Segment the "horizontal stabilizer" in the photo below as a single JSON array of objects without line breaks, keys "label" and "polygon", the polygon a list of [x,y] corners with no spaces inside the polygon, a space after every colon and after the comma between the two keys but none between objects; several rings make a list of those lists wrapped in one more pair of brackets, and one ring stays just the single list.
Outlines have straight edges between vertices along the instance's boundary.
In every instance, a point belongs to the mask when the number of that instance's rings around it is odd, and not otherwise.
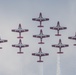
[{"label": "horizontal stabilizer", "polygon": [[40,25],[37,27],[45,27],[41,25]]},{"label": "horizontal stabilizer", "polygon": [[42,60],[38,60],[37,62],[44,62]]},{"label": "horizontal stabilizer", "polygon": [[40,42],[37,44],[44,44],[44,42]]},{"label": "horizontal stabilizer", "polygon": [[55,36],[61,36],[61,34],[55,34]]},{"label": "horizontal stabilizer", "polygon": [[63,54],[63,52],[56,52],[59,54]]},{"label": "horizontal stabilizer", "polygon": [[20,37],[16,37],[19,38],[24,38],[22,36],[18,36]]},{"label": "horizontal stabilizer", "polygon": [[23,54],[23,52],[16,52],[19,54]]}]

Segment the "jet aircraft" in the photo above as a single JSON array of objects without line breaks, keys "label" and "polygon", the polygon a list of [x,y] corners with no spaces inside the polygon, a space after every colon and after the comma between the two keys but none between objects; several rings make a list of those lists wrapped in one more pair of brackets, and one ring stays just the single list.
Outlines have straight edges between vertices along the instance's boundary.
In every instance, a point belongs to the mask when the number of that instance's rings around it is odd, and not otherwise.
[{"label": "jet aircraft", "polygon": [[68,47],[70,45],[66,44],[62,44],[61,39],[59,39],[59,43],[57,44],[52,45],[52,47],[54,47],[59,48],[59,52],[56,53],[60,54],[63,54],[63,51],[62,53],[61,48]]},{"label": "jet aircraft", "polygon": [[12,29],[12,32],[18,32],[19,33],[19,37],[16,38],[23,38],[21,35],[22,32],[27,32],[29,30],[27,29],[22,29],[21,24],[19,24],[18,29]]},{"label": "jet aircraft", "polygon": [[39,52],[37,53],[32,53],[32,55],[37,56],[39,56],[39,60],[36,62],[43,62],[41,59],[42,56],[48,56],[50,54],[46,53],[43,53],[41,48],[39,48]]},{"label": "jet aircraft", "polygon": [[22,43],[21,39],[20,39],[18,44],[13,44],[12,47],[14,47],[19,48],[19,52],[16,53],[21,54],[23,54],[23,52],[21,52],[21,48],[28,47],[29,47],[29,45],[23,44]]},{"label": "jet aircraft", "polygon": [[43,26],[42,25],[43,20],[44,21],[48,21],[50,19],[48,18],[44,18],[43,19],[42,14],[41,11],[38,18],[32,18],[33,21],[37,21],[41,23],[40,24],[38,27],[45,27]]},{"label": "jet aircraft", "polygon": [[[0,43],[8,42],[8,41],[0,38]],[[1,47],[0,47],[1,50],[3,48]]]},{"label": "jet aircraft", "polygon": [[[76,33],[75,31],[75,36],[71,36],[67,38],[69,39],[76,40]],[[73,45],[76,46],[76,44]]]},{"label": "jet aircraft", "polygon": [[60,22],[58,20],[57,25],[58,26],[50,27],[50,29],[57,30],[57,34],[54,35],[57,36],[61,36],[61,34],[59,34],[59,31],[62,30],[67,29],[67,27],[64,27],[60,26]]},{"label": "jet aircraft", "polygon": [[33,35],[33,37],[38,38],[40,38],[40,42],[37,44],[43,44],[45,43],[41,41],[43,40],[41,39],[50,37],[50,35],[44,35],[42,29],[40,30],[40,34],[37,35]]}]

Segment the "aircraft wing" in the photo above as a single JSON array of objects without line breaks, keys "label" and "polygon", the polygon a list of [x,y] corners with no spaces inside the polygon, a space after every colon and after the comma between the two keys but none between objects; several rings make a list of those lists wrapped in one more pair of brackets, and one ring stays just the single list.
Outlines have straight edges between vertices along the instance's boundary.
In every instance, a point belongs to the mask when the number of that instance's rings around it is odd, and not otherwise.
[{"label": "aircraft wing", "polygon": [[40,38],[40,35],[33,35],[33,37]]},{"label": "aircraft wing", "polygon": [[59,30],[63,30],[68,28],[67,27],[60,27]]},{"label": "aircraft wing", "polygon": [[[41,21],[48,21],[50,19],[48,18],[42,18]],[[40,18],[33,18],[32,20],[36,21],[40,21]]]},{"label": "aircraft wing", "polygon": [[17,44],[13,44],[15,45],[12,45],[12,47],[21,47]]},{"label": "aircraft wing", "polygon": [[51,46],[54,47],[60,48],[58,47],[61,47],[57,44]]},{"label": "aircraft wing", "polygon": [[56,27],[50,27],[50,29],[57,30],[59,29]]},{"label": "aircraft wing", "polygon": [[27,32],[29,30],[27,29],[22,29],[21,32]]},{"label": "aircraft wing", "polygon": [[17,29],[13,29],[12,32],[19,32],[19,30]]},{"label": "aircraft wing", "polygon": [[0,43],[7,42],[7,40],[0,40]]},{"label": "aircraft wing", "polygon": [[60,47],[68,47],[70,45],[64,44]]},{"label": "aircraft wing", "polygon": [[51,36],[50,35],[43,35],[42,38],[46,38]]},{"label": "aircraft wing", "polygon": [[76,37],[72,36],[73,37],[67,37],[70,39],[76,40]]},{"label": "aircraft wing", "polygon": [[47,53],[42,53],[41,56],[46,56],[50,54]]},{"label": "aircraft wing", "polygon": [[40,21],[40,19],[38,18],[34,18],[31,20],[36,21]]},{"label": "aircraft wing", "polygon": [[48,21],[50,19],[48,18],[42,18],[42,21]]},{"label": "aircraft wing", "polygon": [[32,53],[32,55],[36,56],[40,56],[39,53]]},{"label": "aircraft wing", "polygon": [[21,45],[21,47],[28,47],[30,45],[28,45],[24,44],[26,45]]}]

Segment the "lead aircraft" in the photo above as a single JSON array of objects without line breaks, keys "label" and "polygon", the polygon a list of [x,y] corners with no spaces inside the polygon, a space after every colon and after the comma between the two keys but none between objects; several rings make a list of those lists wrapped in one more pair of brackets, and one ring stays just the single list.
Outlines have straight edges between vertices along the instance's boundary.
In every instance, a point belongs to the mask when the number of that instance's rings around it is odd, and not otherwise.
[{"label": "lead aircraft", "polygon": [[61,36],[61,34],[59,34],[59,31],[62,30],[67,29],[67,27],[64,27],[60,26],[60,22],[58,20],[57,25],[58,26],[50,27],[50,29],[57,30],[57,34],[54,35],[57,36]]},{"label": "lead aircraft", "polygon": [[41,11],[38,18],[32,18],[33,21],[37,21],[41,23],[40,24],[38,27],[45,27],[43,26],[42,25],[43,20],[44,21],[48,21],[50,19],[48,18],[44,18],[43,19],[42,14]]},{"label": "lead aircraft", "polygon": [[43,44],[45,43],[41,41],[43,40],[41,39],[50,37],[50,35],[44,35],[42,29],[40,30],[40,34],[37,35],[33,35],[33,37],[38,38],[40,38],[40,42],[37,44]]},{"label": "lead aircraft", "polygon": [[19,33],[19,37],[16,38],[23,38],[21,35],[22,32],[27,32],[29,30],[27,29],[22,29],[21,24],[19,24],[18,29],[12,29],[12,32],[18,32]]},{"label": "lead aircraft", "polygon": [[39,56],[39,60],[36,62],[43,62],[41,59],[42,56],[48,56],[50,54],[46,53],[43,53],[41,49],[42,48],[39,48],[39,52],[37,53],[32,53],[32,55],[37,56]]},{"label": "lead aircraft", "polygon": [[57,44],[52,45],[52,47],[54,47],[59,48],[59,52],[56,53],[60,54],[63,54],[63,51],[62,53],[61,48],[68,47],[70,45],[66,44],[62,44],[61,39],[59,39],[59,43]]},{"label": "lead aircraft", "polygon": [[23,44],[22,43],[21,39],[20,39],[18,44],[13,44],[12,47],[14,47],[19,48],[19,52],[16,53],[21,54],[23,54],[23,52],[21,52],[21,48],[28,47],[29,47],[29,45]]}]

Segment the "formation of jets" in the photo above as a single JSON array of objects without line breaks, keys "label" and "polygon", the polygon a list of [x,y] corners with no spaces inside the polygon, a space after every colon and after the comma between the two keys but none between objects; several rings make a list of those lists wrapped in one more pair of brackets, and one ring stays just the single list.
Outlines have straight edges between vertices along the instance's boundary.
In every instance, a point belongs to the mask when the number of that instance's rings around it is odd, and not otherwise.
[{"label": "formation of jets", "polygon": [[19,38],[19,43],[17,44],[13,44],[12,47],[14,47],[19,48],[19,52],[16,53],[21,54],[23,54],[23,51],[22,53],[21,48],[28,47],[29,47],[29,45],[23,44],[22,43],[21,37],[22,39],[23,37],[21,35],[22,32],[27,32],[29,30],[27,29],[22,29],[21,24],[19,24],[18,29],[12,29],[12,32],[18,32],[19,33],[19,37],[16,38]]},{"label": "formation of jets", "polygon": [[[66,27],[60,26],[60,22],[58,20],[57,25],[57,26],[50,27],[50,29],[57,30],[57,34],[54,35],[56,36],[60,36],[62,35],[58,32],[61,30],[64,30],[68,28]],[[61,48],[68,47],[70,45],[66,44],[62,44],[61,39],[59,39],[59,43],[57,44],[52,45],[52,47],[54,47],[59,48],[59,52],[56,53],[60,54],[63,54],[63,51],[62,53]],[[37,44],[43,44],[45,43],[41,41],[43,40],[41,39],[50,37],[50,35],[44,35],[42,29],[40,29],[40,34],[36,35],[33,35],[33,37],[38,38],[40,38],[40,42]],[[33,21],[39,21],[40,23],[41,24],[37,27],[45,27],[43,26],[42,25],[43,20],[44,21],[48,21],[50,19],[48,18],[44,18],[42,17],[42,13],[40,13],[38,18],[32,18]],[[32,53],[32,55],[37,56],[39,56],[39,61],[36,62],[44,62],[42,61],[41,60],[41,56],[45,56],[50,54],[46,53],[42,54],[44,53],[42,53],[41,48],[40,48],[38,53]]]},{"label": "formation of jets", "polygon": [[[22,29],[21,24],[19,24],[18,29],[12,29],[12,32],[18,32],[19,34],[19,36],[17,38],[19,39],[19,43],[17,44],[13,44],[12,47],[20,48],[19,49],[19,51],[16,53],[20,54],[24,54],[23,53],[21,50],[21,49],[25,47],[29,47],[29,45],[27,44],[22,44],[22,42],[21,38],[23,38],[21,35],[22,32],[27,32],[30,30],[26,29]],[[67,44],[62,44],[61,38],[60,40],[59,38],[59,43],[57,44],[53,44],[52,47],[60,48],[59,49],[59,51],[56,53],[60,54],[64,54],[63,53],[61,50],[61,49],[65,47],[69,47],[69,45]],[[43,30],[41,29],[40,28],[40,33],[37,35],[33,35],[33,37],[38,38],[40,38],[40,42],[37,43],[39,44],[43,44],[45,43],[41,40],[44,38],[47,38],[51,36],[49,35],[47,35],[43,34]],[[57,34],[54,35],[56,36],[60,36],[62,35],[58,32],[61,30],[64,30],[68,28],[66,27],[64,27],[60,26],[60,22],[58,20],[57,25],[57,26],[50,27],[50,29],[57,30]],[[41,48],[40,46],[38,53],[32,53],[33,56],[39,56],[39,60],[36,62],[43,62],[41,59],[42,56],[47,56],[50,54],[48,53],[43,53]],[[43,21],[47,21],[50,19],[48,18],[44,18],[42,17],[42,13],[40,13],[38,18],[32,18],[33,21],[39,21],[40,23],[41,24],[37,27],[44,27],[42,24]],[[68,39],[71,39],[76,40],[76,34],[75,32],[75,36],[68,37]],[[8,41],[0,38],[0,43],[3,43]],[[3,48],[1,47],[0,47],[1,50]],[[76,44],[73,45],[76,46]]]},{"label": "formation of jets", "polygon": [[33,21],[37,21],[41,23],[40,24],[38,27],[45,27],[43,26],[42,25],[43,20],[44,21],[48,21],[50,19],[48,18],[44,18],[42,17],[42,13],[40,13],[38,18],[32,18]]},{"label": "formation of jets", "polygon": [[58,20],[57,25],[58,26],[50,27],[50,29],[57,30],[57,32],[56,36],[61,36],[61,34],[59,34],[59,31],[62,30],[67,29],[67,27],[64,27],[60,26],[60,24]]},{"label": "formation of jets", "polygon": [[44,35],[42,29],[40,30],[40,34],[36,35],[33,35],[33,37],[38,38],[40,38],[40,42],[37,44],[44,44],[44,42],[42,42],[42,39],[45,38],[50,37],[50,35]]}]

